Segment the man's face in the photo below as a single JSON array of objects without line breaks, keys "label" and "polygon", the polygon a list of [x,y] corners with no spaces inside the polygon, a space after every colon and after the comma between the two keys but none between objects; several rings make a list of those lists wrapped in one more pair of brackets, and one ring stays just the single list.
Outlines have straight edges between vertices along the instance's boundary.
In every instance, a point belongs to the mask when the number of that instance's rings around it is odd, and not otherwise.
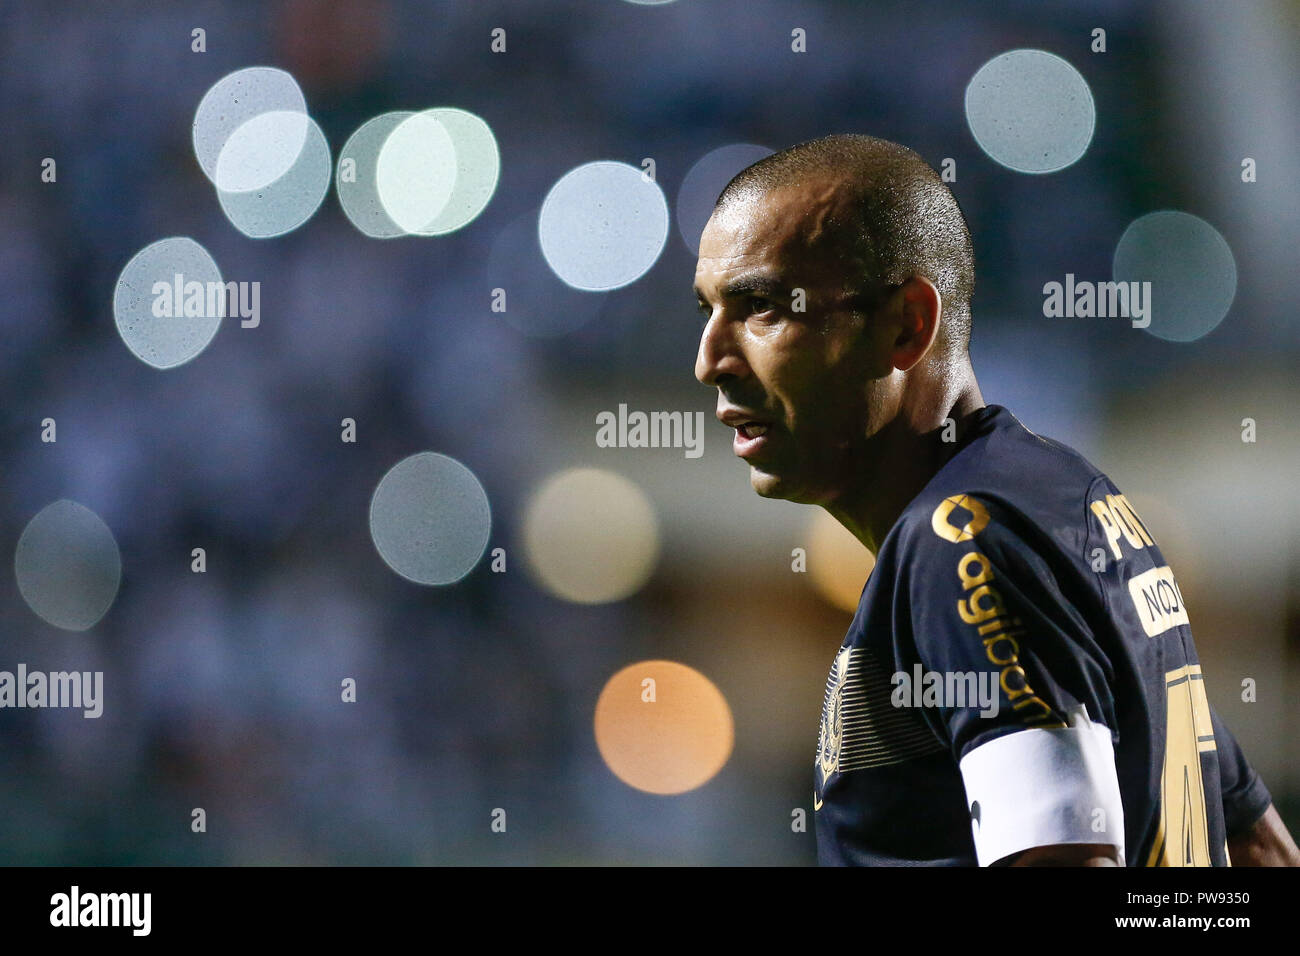
[{"label": "man's face", "polygon": [[717,417],[737,430],[733,448],[751,467],[751,482],[758,495],[815,504],[825,503],[866,476],[861,469],[876,467],[864,454],[865,441],[892,417],[897,385],[889,359],[892,343],[888,325],[864,320],[850,308],[861,266],[848,255],[833,225],[845,217],[843,192],[830,184],[813,182],[739,199],[713,214],[702,233],[694,286],[706,319],[694,372],[701,383],[719,388]]}]

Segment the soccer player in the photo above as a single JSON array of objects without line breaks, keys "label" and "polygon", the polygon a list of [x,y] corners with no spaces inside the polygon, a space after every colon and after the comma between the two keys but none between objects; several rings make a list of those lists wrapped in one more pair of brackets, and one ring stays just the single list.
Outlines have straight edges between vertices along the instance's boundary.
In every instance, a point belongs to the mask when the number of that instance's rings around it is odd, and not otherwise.
[{"label": "soccer player", "polygon": [[830,670],[815,763],[814,803],[819,859],[823,864],[974,865],[1300,865],[1300,855],[1259,777],[1210,705],[1178,582],[1134,506],[1106,476],[1068,446],[1029,431],[1007,408],[985,404],[967,355],[974,270],[970,234],[955,199],[933,169],[908,148],[872,137],[841,134],[798,145],[763,159],[735,176],[722,193],[701,237],[694,287],[705,319],[695,370],[698,380],[718,390],[717,417],[735,430],[734,453],[747,463],[758,495],[822,506],[877,556],[856,614]]}]

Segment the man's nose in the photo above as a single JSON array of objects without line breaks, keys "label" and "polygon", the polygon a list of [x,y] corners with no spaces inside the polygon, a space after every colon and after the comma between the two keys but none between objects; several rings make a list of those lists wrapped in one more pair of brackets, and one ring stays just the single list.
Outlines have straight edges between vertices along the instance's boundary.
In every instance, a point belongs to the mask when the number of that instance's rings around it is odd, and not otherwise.
[{"label": "man's nose", "polygon": [[702,333],[695,368],[696,378],[705,385],[716,386],[727,376],[740,376],[744,374],[745,364],[735,339],[731,324],[716,312],[707,322]]}]

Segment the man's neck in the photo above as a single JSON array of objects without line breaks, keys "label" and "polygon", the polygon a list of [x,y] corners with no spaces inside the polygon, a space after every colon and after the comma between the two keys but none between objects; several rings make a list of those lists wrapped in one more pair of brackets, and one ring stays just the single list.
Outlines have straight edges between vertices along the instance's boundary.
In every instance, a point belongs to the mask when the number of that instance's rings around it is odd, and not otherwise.
[{"label": "man's neck", "polygon": [[[964,419],[985,406],[978,384],[967,366],[968,374],[962,377],[958,385],[944,390],[945,394],[930,391],[923,401],[903,402],[893,420],[869,439],[864,449],[865,462],[861,472],[874,477],[823,506],[875,555],[905,508],[965,441]],[[956,433],[945,436],[945,422],[950,419],[956,424]]]}]

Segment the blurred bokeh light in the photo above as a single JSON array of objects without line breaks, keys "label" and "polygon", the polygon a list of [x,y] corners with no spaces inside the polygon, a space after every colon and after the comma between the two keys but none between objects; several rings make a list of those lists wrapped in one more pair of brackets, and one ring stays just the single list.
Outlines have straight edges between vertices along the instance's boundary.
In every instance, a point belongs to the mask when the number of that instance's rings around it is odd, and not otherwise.
[{"label": "blurred bokeh light", "polygon": [[1142,215],[1125,229],[1114,252],[1113,280],[1126,283],[1150,283],[1148,334],[1173,342],[1192,342],[1212,332],[1228,313],[1236,293],[1237,271],[1232,251],[1221,234],[1201,218],[1183,211],[1163,210]]},{"label": "blurred bokeh light", "polygon": [[487,495],[477,477],[460,462],[440,454],[427,452],[413,455],[397,463],[382,477],[372,497],[369,516],[370,534],[381,557],[395,572],[416,583],[430,585],[452,584],[470,572],[482,556],[490,534],[491,516]]},{"label": "blurred bokeh light", "polygon": [[971,79],[965,94],[966,118],[973,136],[990,158],[1015,171],[1030,173],[1052,173],[1076,163],[1091,143],[1097,114],[1091,91],[1080,73],[1065,59],[1042,50],[1022,49],[1004,53],[983,64]]},{"label": "blurred bokeh light", "polygon": [[589,291],[606,291],[623,287],[642,277],[656,262],[665,245],[669,227],[668,205],[658,184],[641,170],[620,162],[597,161],[578,166],[559,179],[547,194],[539,213],[538,232],[543,254],[556,275],[572,287]]},{"label": "blurred bokeh light", "polygon": [[215,336],[229,304],[219,268],[206,249],[188,237],[172,237],[156,241],[138,252],[127,262],[118,278],[113,297],[113,312],[118,333],[131,353],[147,365],[160,369],[170,369],[189,362],[204,351]]},{"label": "blurred bokeh light", "polygon": [[28,522],[17,542],[14,563],[18,588],[31,610],[48,623],[66,630],[83,631],[93,627],[109,609],[117,593],[121,576],[121,560],[117,544],[109,528],[97,514],[79,503],[64,499],[47,505]]},{"label": "blurred bokeh light", "polygon": [[406,234],[405,230],[395,223],[384,207],[378,192],[377,160],[389,134],[414,113],[410,111],[392,111],[369,119],[355,131],[340,150],[335,180],[340,206],[353,225],[366,236],[373,238],[392,238]]},{"label": "blurred bokeh light", "polygon": [[530,568],[541,585],[560,598],[578,603],[595,604],[622,600],[640,589],[653,571],[659,555],[658,521],[652,503],[636,484],[617,474],[597,468],[569,469],[549,478],[534,494],[526,507],[523,544]]},{"label": "blurred bokeh light", "polygon": [[718,688],[698,671],[675,661],[655,660],[630,665],[609,678],[595,706],[594,731],[600,754],[612,773],[629,786],[654,794],[673,795],[696,789],[711,780],[726,763],[733,749],[734,725],[729,706]]}]

